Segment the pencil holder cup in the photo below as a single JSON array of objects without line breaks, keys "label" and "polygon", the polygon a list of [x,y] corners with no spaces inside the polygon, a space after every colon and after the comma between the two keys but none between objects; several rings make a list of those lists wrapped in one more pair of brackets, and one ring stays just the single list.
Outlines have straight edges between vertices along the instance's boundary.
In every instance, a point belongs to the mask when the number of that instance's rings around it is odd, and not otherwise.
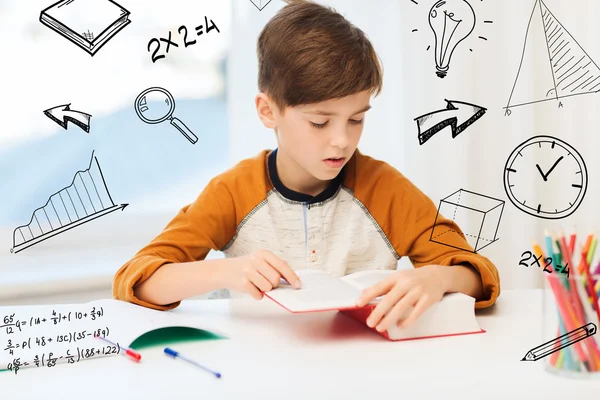
[{"label": "pencil holder cup", "polygon": [[570,271],[569,276],[559,269],[549,273],[545,273],[546,284],[543,296],[543,342],[538,346],[530,350],[524,358],[531,361],[541,361],[547,371],[567,377],[600,379],[600,335],[598,331],[600,315],[600,305],[598,301],[600,294],[600,275],[581,275],[574,271]]}]

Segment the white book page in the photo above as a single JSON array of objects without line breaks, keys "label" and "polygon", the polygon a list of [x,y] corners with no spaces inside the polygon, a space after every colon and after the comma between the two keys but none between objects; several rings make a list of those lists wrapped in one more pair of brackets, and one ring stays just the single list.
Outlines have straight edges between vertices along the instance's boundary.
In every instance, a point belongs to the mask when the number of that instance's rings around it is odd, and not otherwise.
[{"label": "white book page", "polygon": [[397,272],[397,270],[366,270],[353,273],[345,276],[341,279],[361,290],[361,291],[378,283],[384,279],[392,274]]},{"label": "white book page", "polygon": [[[368,270],[364,271],[360,271],[349,275],[344,276],[342,279],[355,287],[362,293],[363,290],[372,286],[378,283],[382,280],[393,273],[398,272],[395,270]],[[368,304],[377,304],[385,295],[385,293],[370,301]]]},{"label": "white book page", "polygon": [[302,282],[302,286],[299,290],[294,288],[286,282],[282,282],[278,287],[268,292],[267,295],[272,299],[292,312],[343,308],[354,307],[360,294],[360,290],[346,281],[320,270],[301,270],[296,272]]},{"label": "white book page", "polygon": [[[20,368],[33,367],[48,367],[63,362],[73,363],[87,359],[118,354],[144,333],[160,328],[172,326],[184,326],[207,330],[221,335],[228,336],[213,327],[203,325],[199,319],[180,315],[167,311],[158,311],[118,300],[106,299],[82,304],[26,306],[12,306],[0,307],[0,370],[20,364]],[[95,333],[119,345],[115,346],[93,336]]]}]

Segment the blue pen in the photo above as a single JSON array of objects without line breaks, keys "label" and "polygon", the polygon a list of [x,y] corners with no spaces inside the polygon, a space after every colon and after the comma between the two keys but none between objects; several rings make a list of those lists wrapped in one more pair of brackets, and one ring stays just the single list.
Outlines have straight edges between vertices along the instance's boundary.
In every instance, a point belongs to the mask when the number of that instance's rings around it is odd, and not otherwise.
[{"label": "blue pen", "polygon": [[201,365],[194,361],[187,358],[183,356],[178,352],[169,348],[165,348],[164,353],[173,358],[178,358],[189,363],[198,367],[212,374],[218,378],[221,378],[221,374],[218,372],[213,371],[208,368]]}]

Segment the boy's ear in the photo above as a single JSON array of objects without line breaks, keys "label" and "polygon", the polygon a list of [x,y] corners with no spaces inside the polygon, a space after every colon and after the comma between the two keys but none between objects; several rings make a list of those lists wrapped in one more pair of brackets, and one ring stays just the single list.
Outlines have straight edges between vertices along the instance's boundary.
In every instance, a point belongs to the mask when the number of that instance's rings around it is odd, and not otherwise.
[{"label": "boy's ear", "polygon": [[270,99],[267,95],[263,93],[259,93],[255,99],[255,103],[258,115],[261,120],[266,128],[272,129],[276,128],[275,117],[275,113],[277,112],[276,107],[270,100]]}]

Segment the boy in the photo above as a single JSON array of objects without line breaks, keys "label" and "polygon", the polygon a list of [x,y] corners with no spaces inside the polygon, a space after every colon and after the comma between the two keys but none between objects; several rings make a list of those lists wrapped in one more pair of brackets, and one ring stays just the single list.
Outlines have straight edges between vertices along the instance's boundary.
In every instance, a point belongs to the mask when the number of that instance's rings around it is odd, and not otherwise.
[{"label": "boy", "polygon": [[[385,295],[367,321],[370,326],[385,331],[392,323],[408,327],[429,307],[449,292],[462,292],[476,298],[476,308],[488,307],[494,303],[500,292],[498,270],[486,257],[428,241],[437,210],[434,203],[392,166],[362,154],[357,148],[371,96],[379,93],[382,87],[382,70],[376,53],[363,32],[333,10],[310,2],[290,0],[265,26],[258,40],[259,90],[255,103],[258,115],[264,126],[275,131],[279,147],[273,151],[265,150],[212,179],[196,200],[183,208],[157,237],[120,268],[115,277],[113,290],[114,298],[161,310],[175,308],[183,299],[221,289],[244,293],[259,299],[284,279],[298,289],[301,284],[295,270],[313,267],[340,276],[366,269],[396,270],[399,257],[408,256],[416,268],[397,272],[365,291],[356,302],[360,307],[379,295]],[[448,219],[442,219],[458,248],[468,245],[458,226]],[[224,251],[225,259],[204,260],[210,249]],[[400,321],[405,312],[411,313]]]}]

